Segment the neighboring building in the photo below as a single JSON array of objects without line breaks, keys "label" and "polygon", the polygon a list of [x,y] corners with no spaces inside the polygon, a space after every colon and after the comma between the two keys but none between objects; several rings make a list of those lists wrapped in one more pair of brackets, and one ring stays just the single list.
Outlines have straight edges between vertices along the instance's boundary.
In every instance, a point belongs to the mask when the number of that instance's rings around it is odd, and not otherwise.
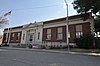
[{"label": "neighboring building", "polygon": [[[67,35],[66,34],[66,17],[62,18],[56,19],[46,21],[40,22],[31,23],[26,25],[15,27],[9,29],[9,32],[8,29],[5,29],[4,31],[3,40],[3,44],[7,43],[12,45],[13,44],[39,44],[47,46],[53,46],[55,47],[64,46],[68,45],[65,43],[67,42],[66,39]],[[71,45],[75,45],[75,39],[81,37],[79,36],[85,35],[91,33],[93,33],[94,26],[93,22],[94,22],[93,18],[91,17],[85,21],[82,20],[80,15],[76,15],[72,16],[69,16],[69,32],[68,36],[69,38],[69,42]],[[10,35],[10,38],[7,37]]]}]

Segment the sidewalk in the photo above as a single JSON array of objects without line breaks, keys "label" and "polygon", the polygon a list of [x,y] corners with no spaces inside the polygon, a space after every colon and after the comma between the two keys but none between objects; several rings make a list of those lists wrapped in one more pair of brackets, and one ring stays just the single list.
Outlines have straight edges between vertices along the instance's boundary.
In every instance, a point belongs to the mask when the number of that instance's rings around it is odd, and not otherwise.
[{"label": "sidewalk", "polygon": [[35,49],[23,48],[19,48],[7,47],[0,47],[0,49],[5,49],[10,50],[14,49],[12,50],[19,50],[26,51],[30,51],[41,52],[45,52],[58,53],[71,54],[82,55],[95,56],[100,56],[100,53],[90,52],[92,53],[88,52],[81,52],[71,51],[67,51],[63,50],[65,51],[61,50],[57,50],[47,49]]}]

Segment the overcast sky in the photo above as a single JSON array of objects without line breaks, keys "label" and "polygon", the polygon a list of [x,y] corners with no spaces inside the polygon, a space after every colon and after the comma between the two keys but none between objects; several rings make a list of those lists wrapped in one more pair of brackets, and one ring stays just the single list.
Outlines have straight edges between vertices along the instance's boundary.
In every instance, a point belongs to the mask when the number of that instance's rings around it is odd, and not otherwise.
[{"label": "overcast sky", "polygon": [[[1,16],[7,12],[11,11],[12,9],[12,12],[10,16],[7,16],[7,17],[9,20],[9,27],[21,25],[36,21],[40,21],[45,20],[57,18],[64,17],[66,16],[66,10],[64,2],[64,0],[0,0],[0,14]],[[73,5],[71,3],[74,1],[72,0],[67,0],[68,6],[69,4],[69,10],[68,8],[69,12],[69,16],[72,15],[73,15],[77,14],[75,10],[73,9]]]}]

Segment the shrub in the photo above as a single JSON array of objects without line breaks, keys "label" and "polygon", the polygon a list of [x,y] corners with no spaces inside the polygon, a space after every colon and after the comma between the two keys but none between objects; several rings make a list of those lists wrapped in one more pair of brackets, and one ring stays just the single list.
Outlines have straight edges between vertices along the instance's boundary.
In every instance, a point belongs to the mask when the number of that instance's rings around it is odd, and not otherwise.
[{"label": "shrub", "polygon": [[76,45],[80,48],[88,49],[93,48],[93,46],[94,36],[90,34],[82,36],[81,37],[76,39]]},{"label": "shrub", "polygon": [[95,41],[95,47],[99,49],[100,49],[100,38],[96,38]]}]

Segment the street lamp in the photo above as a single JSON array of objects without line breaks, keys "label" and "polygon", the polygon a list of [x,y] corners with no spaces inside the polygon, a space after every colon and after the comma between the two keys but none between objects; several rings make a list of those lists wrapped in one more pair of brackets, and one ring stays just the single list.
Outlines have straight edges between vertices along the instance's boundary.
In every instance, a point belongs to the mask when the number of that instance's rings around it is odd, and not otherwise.
[{"label": "street lamp", "polygon": [[70,51],[69,42],[69,35],[68,37],[69,33],[68,28],[69,23],[68,14],[68,5],[66,0],[64,0],[66,5],[66,17],[67,15],[66,20],[66,24],[67,22],[66,27],[66,40],[68,47],[68,51]]}]

